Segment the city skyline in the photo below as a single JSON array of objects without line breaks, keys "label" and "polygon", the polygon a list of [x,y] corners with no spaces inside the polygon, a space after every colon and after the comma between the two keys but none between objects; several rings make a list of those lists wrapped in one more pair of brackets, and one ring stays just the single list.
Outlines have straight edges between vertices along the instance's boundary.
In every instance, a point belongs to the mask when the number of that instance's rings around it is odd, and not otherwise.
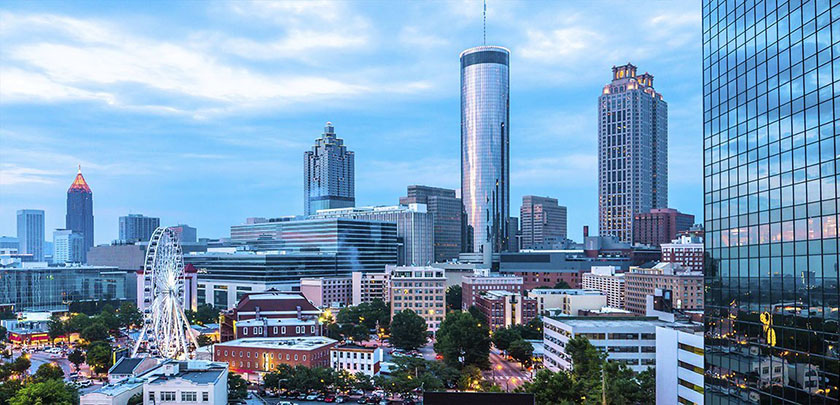
[{"label": "city skyline", "polygon": [[[300,156],[326,121],[333,121],[356,155],[356,205],[395,205],[409,184],[459,188],[458,52],[481,43],[481,3],[446,5],[457,21],[437,34],[431,26],[403,23],[417,16],[442,13],[428,6],[386,7],[376,11],[345,3],[271,4],[277,11],[259,3],[217,3],[204,10],[177,8],[158,25],[191,16],[201,21],[177,30],[165,26],[152,35],[144,28],[152,11],[66,7],[53,3],[9,5],[2,14],[9,23],[0,36],[21,46],[0,51],[7,62],[3,73],[46,88],[52,99],[7,84],[0,112],[8,118],[0,131],[6,149],[0,173],[0,234],[13,236],[16,209],[45,209],[46,229],[64,228],[62,195],[77,163],[83,164],[88,181],[96,186],[96,245],[117,239],[117,218],[134,211],[161,218],[161,224],[188,223],[198,228],[201,237],[225,237],[230,226],[252,216],[302,215]],[[535,7],[491,2],[488,6],[488,42],[511,49],[511,200],[530,194],[551,196],[570,208],[569,236],[580,240],[582,226],[597,224],[597,97],[613,66],[631,62],[657,75],[657,89],[669,99],[671,207],[701,216],[701,157],[689,151],[700,148],[699,11],[664,5],[651,15],[617,3],[610,10],[575,4],[573,13],[564,13],[568,6],[545,4]],[[195,57],[208,62],[207,76],[255,80],[269,93],[284,75],[301,76],[306,70],[332,81],[257,97],[189,80],[178,86],[152,81],[149,73],[130,80],[115,76],[138,56],[111,38],[135,41],[182,56],[153,66],[140,63],[150,73],[174,66],[176,74]],[[302,20],[355,23],[355,35],[330,27],[290,54],[258,55],[308,32]],[[48,49],[75,54],[86,64],[93,52],[113,51],[112,62],[104,64],[94,77],[71,66],[60,70],[46,65],[51,59]],[[339,75],[313,55],[325,51],[348,70]],[[544,30],[532,29],[539,8],[551,8],[551,21]],[[620,14],[637,18],[634,24],[614,27],[596,23]],[[611,51],[586,52],[587,47],[617,41]],[[293,65],[293,72],[265,68],[278,62]],[[212,56],[202,41],[219,45],[221,53]],[[32,124],[35,116],[56,116],[54,121]],[[50,25],[53,21],[77,28],[75,32]],[[221,22],[228,11],[236,18],[229,24]],[[624,39],[627,29],[636,34],[634,41]],[[254,82],[236,82],[251,90]]]}]

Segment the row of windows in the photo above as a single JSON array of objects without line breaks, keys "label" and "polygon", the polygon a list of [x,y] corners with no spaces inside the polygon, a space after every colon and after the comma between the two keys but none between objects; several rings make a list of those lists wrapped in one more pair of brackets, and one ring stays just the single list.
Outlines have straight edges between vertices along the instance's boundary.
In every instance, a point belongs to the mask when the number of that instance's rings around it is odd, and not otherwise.
[{"label": "row of windows", "polygon": [[[181,391],[181,402],[198,402],[198,393],[194,391]],[[160,401],[176,401],[176,391],[161,391],[157,397],[159,397]],[[149,391],[148,396],[149,402],[150,400],[153,404],[156,400],[156,392],[152,391]],[[201,392],[202,402],[209,402],[209,392]]]}]

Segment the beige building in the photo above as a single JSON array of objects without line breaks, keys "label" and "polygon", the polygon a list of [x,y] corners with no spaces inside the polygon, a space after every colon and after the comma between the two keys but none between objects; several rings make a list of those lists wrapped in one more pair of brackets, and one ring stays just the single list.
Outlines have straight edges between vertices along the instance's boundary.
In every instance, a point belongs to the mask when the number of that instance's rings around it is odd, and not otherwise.
[{"label": "beige building", "polygon": [[317,278],[302,278],[300,281],[300,292],[315,305],[320,308],[329,307],[343,307],[351,304],[352,300],[352,277],[319,277]]},{"label": "beige building", "polygon": [[578,316],[580,310],[597,310],[607,305],[607,297],[602,291],[594,289],[534,289],[528,292],[527,296],[536,300],[538,313],[541,315],[547,315],[550,309],[556,309],[553,313],[559,313],[574,316]]},{"label": "beige building", "polygon": [[662,262],[650,269],[635,267],[631,267],[629,272],[625,274],[626,284],[626,309],[639,314],[645,314],[646,308],[646,295],[654,295],[654,289],[671,290],[673,307],[677,309],[690,310],[703,310],[703,273],[699,271],[691,271],[676,263]]},{"label": "beige building", "polygon": [[442,269],[426,266],[394,266],[388,265],[386,271],[390,277],[390,285],[389,289],[391,308],[391,316],[406,309],[410,309],[425,319],[429,332],[436,332],[445,316],[445,298],[446,278]]},{"label": "beige building", "polygon": [[582,277],[582,287],[585,289],[593,289],[601,291],[606,295],[607,301],[607,306],[621,309],[625,309],[625,278],[623,273],[616,273],[614,266],[593,266],[590,273],[584,273]]},{"label": "beige building", "polygon": [[389,301],[388,285],[389,275],[386,273],[371,273],[353,272],[351,277],[352,279],[352,305],[356,306],[362,303],[369,302],[379,299],[385,302]]}]

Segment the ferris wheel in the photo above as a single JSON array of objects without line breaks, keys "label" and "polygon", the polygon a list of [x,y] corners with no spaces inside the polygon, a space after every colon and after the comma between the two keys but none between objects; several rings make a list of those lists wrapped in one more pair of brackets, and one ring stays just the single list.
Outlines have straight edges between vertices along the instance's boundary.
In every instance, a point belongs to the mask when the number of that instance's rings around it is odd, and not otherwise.
[{"label": "ferris wheel", "polygon": [[184,268],[181,248],[176,233],[169,227],[158,227],[152,234],[146,252],[143,271],[143,290],[137,292],[143,296],[143,328],[135,344],[132,356],[136,355],[142,349],[154,356],[175,359],[191,358],[198,345],[194,337],[190,332],[190,326],[184,312],[185,296]]}]

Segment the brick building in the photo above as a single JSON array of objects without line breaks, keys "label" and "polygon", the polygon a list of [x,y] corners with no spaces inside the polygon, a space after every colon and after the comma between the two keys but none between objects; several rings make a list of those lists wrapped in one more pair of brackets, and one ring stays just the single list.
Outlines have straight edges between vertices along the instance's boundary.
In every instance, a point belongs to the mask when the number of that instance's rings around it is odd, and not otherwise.
[{"label": "brick building", "polygon": [[[298,292],[289,292],[273,290],[268,290],[264,292],[246,294],[234,308],[222,314],[220,325],[220,342],[227,342],[244,336],[240,334],[242,327],[270,327],[265,333],[273,333],[273,327],[281,327],[282,322],[291,322],[295,320],[302,323],[292,326],[314,325],[321,312],[315,305]],[[265,321],[248,323],[243,324],[242,321],[255,320],[287,320],[276,323],[266,324]],[[320,331],[316,329],[317,335],[320,335]],[[283,336],[278,328],[279,336]],[[254,333],[249,328],[248,333]]]},{"label": "brick building", "polygon": [[483,292],[488,291],[507,291],[519,294],[523,293],[523,278],[519,276],[507,275],[497,275],[493,276],[485,275],[471,275],[462,277],[462,310],[468,310],[470,306],[475,305],[476,298]]},{"label": "brick building", "polygon": [[703,237],[683,235],[667,244],[661,244],[662,262],[678,263],[683,267],[691,271],[704,271],[704,250]]},{"label": "brick building", "polygon": [[658,246],[664,243],[668,243],[677,236],[679,232],[688,230],[694,223],[694,215],[682,213],[674,209],[668,208],[656,208],[644,213],[639,213],[634,216],[633,227],[633,243]]},{"label": "brick building", "polygon": [[275,369],[278,365],[285,364],[292,366],[302,365],[308,367],[330,367],[330,349],[336,345],[337,341],[329,338],[317,336],[319,337],[274,338],[244,338],[217,344],[213,346],[213,360],[229,363],[230,370],[241,374],[252,375],[268,372]]},{"label": "brick building", "polygon": [[690,271],[675,263],[660,263],[652,268],[645,268],[633,267],[625,274],[626,284],[626,309],[637,314],[646,314],[646,295],[654,295],[654,289],[672,290],[673,304],[674,308],[686,310],[700,310],[704,309],[703,300],[704,277],[702,272]]},{"label": "brick building", "polygon": [[537,312],[538,304],[536,299],[525,297],[520,294],[507,291],[487,291],[482,293],[477,297],[475,305],[488,321],[491,330],[507,327],[514,325],[525,324],[529,322],[537,316]]}]

